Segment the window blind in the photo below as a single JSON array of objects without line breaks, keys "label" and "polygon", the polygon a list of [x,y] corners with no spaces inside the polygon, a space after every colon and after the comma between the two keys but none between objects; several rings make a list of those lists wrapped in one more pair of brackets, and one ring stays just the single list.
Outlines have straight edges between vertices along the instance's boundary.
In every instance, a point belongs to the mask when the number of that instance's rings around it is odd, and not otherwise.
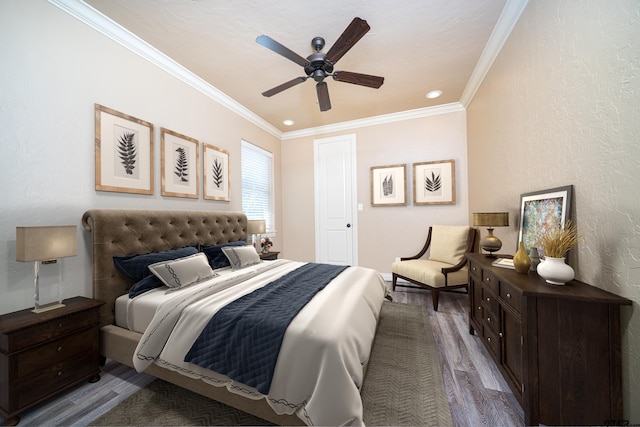
[{"label": "window blind", "polygon": [[273,204],[273,158],[272,153],[256,146],[242,139],[241,150],[242,200],[242,210],[246,214],[248,219],[264,219],[266,222],[266,228],[267,232],[271,232],[275,230],[275,226]]}]

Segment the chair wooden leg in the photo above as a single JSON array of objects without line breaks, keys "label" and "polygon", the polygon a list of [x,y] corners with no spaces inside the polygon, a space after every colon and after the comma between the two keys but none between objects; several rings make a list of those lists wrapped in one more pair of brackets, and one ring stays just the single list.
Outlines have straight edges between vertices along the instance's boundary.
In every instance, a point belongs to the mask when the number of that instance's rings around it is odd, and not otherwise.
[{"label": "chair wooden leg", "polygon": [[431,292],[434,311],[438,311],[439,295],[439,291],[435,289],[432,289]]},{"label": "chair wooden leg", "polygon": [[395,291],[397,279],[397,275],[394,273],[392,273],[392,291]]}]

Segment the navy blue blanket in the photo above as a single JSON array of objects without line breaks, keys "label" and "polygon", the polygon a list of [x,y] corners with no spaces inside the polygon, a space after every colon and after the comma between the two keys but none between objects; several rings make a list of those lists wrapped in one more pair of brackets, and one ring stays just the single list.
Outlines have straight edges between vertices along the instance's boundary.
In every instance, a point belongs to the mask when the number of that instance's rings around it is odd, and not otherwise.
[{"label": "navy blue blanket", "polygon": [[326,264],[308,263],[263,287],[252,292],[225,306],[214,315],[190,349],[184,360],[225,375],[244,384],[254,387],[262,394],[268,394],[284,334],[289,324],[302,308],[321,290],[347,267]]}]

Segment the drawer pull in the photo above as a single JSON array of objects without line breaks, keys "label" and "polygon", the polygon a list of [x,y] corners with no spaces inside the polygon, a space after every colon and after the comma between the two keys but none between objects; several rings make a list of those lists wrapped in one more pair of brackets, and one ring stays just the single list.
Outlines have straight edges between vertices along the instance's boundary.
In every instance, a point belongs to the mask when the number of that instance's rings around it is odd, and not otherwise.
[{"label": "drawer pull", "polygon": [[57,349],[58,352],[62,351],[63,347],[61,346],[60,345]]},{"label": "drawer pull", "polygon": [[489,342],[491,342],[491,337],[488,337],[487,340]]},{"label": "drawer pull", "polygon": [[499,337],[503,338],[502,337],[504,336],[502,332],[500,332],[499,335]]},{"label": "drawer pull", "polygon": [[489,322],[491,322],[491,317],[487,317],[487,322],[491,323]]},{"label": "drawer pull", "polygon": [[492,301],[491,300],[490,297],[487,297],[486,300],[488,302]]},{"label": "drawer pull", "polygon": [[480,306],[478,306],[478,310],[481,311],[482,309],[482,307]]},{"label": "drawer pull", "polygon": [[63,327],[63,323],[61,322],[58,323],[58,328],[62,328]]},{"label": "drawer pull", "polygon": [[474,271],[476,271],[476,267],[474,267],[476,266],[472,267],[472,271],[476,272]]},{"label": "drawer pull", "polygon": [[61,370],[57,372],[57,376],[60,377],[63,375],[63,370]]},{"label": "drawer pull", "polygon": [[486,280],[486,282],[490,282],[491,281],[490,277],[487,277]]},{"label": "drawer pull", "polygon": [[507,298],[511,299],[509,298],[511,298],[511,294],[509,293],[506,294]]}]

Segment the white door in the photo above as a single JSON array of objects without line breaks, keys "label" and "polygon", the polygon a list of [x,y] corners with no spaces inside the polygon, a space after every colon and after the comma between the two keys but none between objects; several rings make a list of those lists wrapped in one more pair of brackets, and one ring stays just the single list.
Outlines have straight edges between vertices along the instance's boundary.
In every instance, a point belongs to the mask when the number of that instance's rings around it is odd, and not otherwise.
[{"label": "white door", "polygon": [[357,233],[355,209],[356,185],[356,167],[355,162],[356,148],[356,141],[355,134],[314,140],[315,174],[316,254],[316,262],[345,265],[357,265]]}]

